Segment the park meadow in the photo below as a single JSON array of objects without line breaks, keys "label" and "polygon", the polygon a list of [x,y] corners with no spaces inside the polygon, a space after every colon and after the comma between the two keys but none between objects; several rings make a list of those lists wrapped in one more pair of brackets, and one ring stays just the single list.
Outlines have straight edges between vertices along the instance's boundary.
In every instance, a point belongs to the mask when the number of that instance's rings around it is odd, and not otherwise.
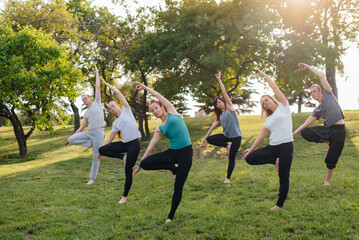
[{"label": "park meadow", "polygon": [[[73,125],[62,129],[57,126],[53,134],[37,131],[28,140],[28,157],[24,159],[19,158],[18,147],[12,127],[0,127],[0,239],[359,239],[359,158],[359,111],[344,111],[347,131],[346,143],[331,182],[331,186],[322,186],[327,172],[324,160],[328,145],[307,142],[299,135],[295,136],[294,147],[294,156],[291,170],[289,194],[282,210],[276,211],[269,210],[276,203],[279,186],[277,173],[273,165],[251,166],[241,159],[243,150],[250,147],[262,128],[261,116],[240,116],[239,121],[243,137],[241,147],[237,157],[231,185],[223,183],[227,169],[228,159],[224,148],[209,146],[205,149],[199,145],[214,119],[213,115],[205,117],[185,118],[194,148],[193,165],[184,187],[183,196],[173,221],[168,224],[164,224],[171,205],[171,199],[173,192],[173,181],[171,173],[167,171],[140,171],[135,177],[126,203],[121,205],[117,204],[122,195],[125,179],[123,161],[118,159],[104,157],[95,184],[86,186],[92,156],[91,149],[75,146],[64,146],[65,141],[73,132]],[[306,120],[309,113],[293,114],[293,130]],[[168,146],[168,139],[162,138],[153,153],[165,150]],[[151,134],[155,127],[160,124],[160,120],[150,120]],[[139,161],[150,141],[143,141]],[[222,128],[218,127],[213,133],[222,133]],[[109,135],[111,128],[106,128],[106,140]],[[267,137],[260,146],[268,144]]]}]

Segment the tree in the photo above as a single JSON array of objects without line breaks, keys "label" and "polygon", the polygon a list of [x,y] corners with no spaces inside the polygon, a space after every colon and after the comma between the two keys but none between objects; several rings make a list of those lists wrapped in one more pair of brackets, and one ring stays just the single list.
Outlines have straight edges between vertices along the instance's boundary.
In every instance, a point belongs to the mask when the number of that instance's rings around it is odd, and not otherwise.
[{"label": "tree", "polygon": [[[344,68],[341,58],[345,52],[347,48],[346,42],[351,41],[355,41],[358,34],[359,26],[359,1],[355,0],[316,0],[294,1],[287,0],[281,2],[281,5],[277,8],[278,12],[283,20],[284,26],[287,30],[287,35],[294,36],[298,39],[303,46],[303,51],[307,51],[312,56],[307,56],[308,63],[325,69],[326,77],[331,86],[336,97],[338,97],[338,91],[336,83],[336,72],[343,74]],[[288,43],[288,48],[292,47],[295,43]]]},{"label": "tree", "polygon": [[[249,101],[250,93],[254,91],[246,88],[250,85],[249,78],[253,73],[256,64],[263,62],[263,59],[274,59],[269,47],[271,46],[271,37],[270,32],[275,26],[275,17],[266,4],[266,0],[219,2],[204,0],[191,0],[187,1],[166,1],[167,5],[165,10],[155,10],[154,30],[150,32],[133,47],[138,48],[133,55],[134,61],[128,61],[137,64],[139,70],[144,69],[143,73],[157,74],[156,86],[160,89],[162,84],[168,87],[170,81],[173,90],[180,94],[189,93],[209,111],[211,99],[221,93],[219,86],[214,76],[218,69],[223,71],[223,81],[234,103],[240,105],[243,112],[249,111],[254,102]],[[166,87],[161,87],[164,91]]]},{"label": "tree", "polygon": [[[4,18],[15,23],[12,26],[14,31],[18,31],[26,26],[31,26],[36,29],[44,31],[51,34],[53,39],[62,44],[66,44],[71,47],[66,50],[70,53],[69,57],[74,61],[74,65],[79,60],[75,53],[79,53],[78,49],[82,44],[82,39],[86,39],[86,34],[78,30],[79,21],[79,17],[76,15],[68,11],[68,7],[64,0],[52,0],[48,1],[42,0],[8,0],[2,12]],[[74,113],[74,131],[76,131],[80,125],[80,118],[78,109],[73,100],[69,100],[71,108]]]},{"label": "tree", "polygon": [[[26,140],[28,139],[35,129],[47,129],[52,131],[52,119],[57,119],[60,124],[65,124],[67,120],[65,110],[57,104],[64,96],[74,100],[77,94],[77,85],[81,79],[81,71],[75,70],[73,65],[70,61],[66,49],[53,40],[51,35],[29,27],[25,27],[15,32],[12,28],[13,26],[2,21],[0,25],[0,117],[5,117],[11,121],[18,144],[21,158],[24,158],[27,154]],[[23,127],[18,116],[19,113],[26,115],[31,123],[31,129],[25,134]]]}]

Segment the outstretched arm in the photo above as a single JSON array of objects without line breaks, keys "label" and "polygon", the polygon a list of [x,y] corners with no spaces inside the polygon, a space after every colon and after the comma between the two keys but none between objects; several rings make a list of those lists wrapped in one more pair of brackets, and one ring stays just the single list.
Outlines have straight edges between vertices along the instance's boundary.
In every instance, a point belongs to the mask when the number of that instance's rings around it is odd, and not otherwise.
[{"label": "outstretched arm", "polygon": [[123,107],[127,108],[131,108],[130,107],[126,99],[120,91],[119,89],[114,86],[111,85],[107,83],[104,79],[100,77],[101,83],[105,85],[111,89],[118,97],[123,106]]},{"label": "outstretched arm", "polygon": [[294,136],[300,132],[301,132],[301,130],[307,127],[313,123],[313,122],[317,120],[317,118],[313,116],[310,116],[304,123],[293,132],[293,136]]},{"label": "outstretched arm", "polygon": [[263,127],[259,135],[256,139],[255,141],[252,145],[250,149],[247,149],[243,151],[243,155],[244,155],[242,159],[245,159],[249,153],[251,153],[261,142],[264,138],[265,137],[267,136],[270,131],[264,127]]},{"label": "outstretched arm", "polygon": [[208,131],[202,142],[202,144],[205,148],[207,146],[207,142],[206,140],[208,137],[212,132],[220,123],[221,122],[217,120],[215,121],[214,121],[212,125]]},{"label": "outstretched arm", "polygon": [[332,90],[329,83],[326,78],[324,74],[316,69],[304,63],[299,63],[298,66],[299,66],[301,70],[307,70],[307,69],[314,73],[320,80],[322,86],[326,91],[331,92]]},{"label": "outstretched arm", "polygon": [[221,71],[217,71],[219,72],[215,75],[218,81],[223,95],[226,102],[226,105],[230,110],[235,111],[234,106],[233,108],[233,104],[229,96],[221,79]]},{"label": "outstretched arm", "polygon": [[95,64],[94,70],[96,77],[95,93],[95,98],[101,99],[101,95],[100,80],[97,66]]},{"label": "outstretched arm", "polygon": [[177,111],[171,102],[169,101],[159,93],[151,88],[150,88],[139,82],[136,82],[136,88],[140,90],[143,89],[147,90],[150,93],[154,96],[159,99],[159,100],[164,106],[167,110],[167,112],[172,114],[179,115]]},{"label": "outstretched arm", "polygon": [[279,101],[280,102],[285,106],[287,106],[287,100],[285,96],[283,94],[279,89],[273,80],[262,71],[258,69],[257,69],[259,76],[264,77],[267,82],[272,89],[274,91],[275,95]]},{"label": "outstretched arm", "polygon": [[[160,131],[158,126],[155,130],[154,135],[150,142],[150,143],[147,148],[144,155],[143,156],[141,160],[141,161],[147,157],[149,156],[153,149],[157,144],[160,139],[161,139],[162,135],[161,131]],[[140,164],[133,167],[133,176],[135,176],[138,172],[140,169]]]}]

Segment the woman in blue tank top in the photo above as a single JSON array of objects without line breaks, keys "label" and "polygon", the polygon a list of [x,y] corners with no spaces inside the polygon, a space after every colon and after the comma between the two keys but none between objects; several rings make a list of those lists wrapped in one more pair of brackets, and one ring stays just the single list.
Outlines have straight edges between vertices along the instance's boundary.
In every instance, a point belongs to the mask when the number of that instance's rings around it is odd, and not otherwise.
[{"label": "woman in blue tank top", "polygon": [[[242,137],[241,136],[241,132],[239,127],[238,118],[232,103],[224,86],[221,80],[221,72],[217,72],[219,73],[215,75],[220,85],[224,98],[216,97],[213,99],[214,105],[215,110],[214,110],[216,118],[203,140],[201,144],[205,147],[207,146],[207,142],[213,145],[218,146],[226,147],[228,151],[228,155],[229,159],[226,179],[225,179],[224,183],[231,183],[230,178],[235,166],[235,158],[238,151],[240,147]],[[221,125],[223,129],[223,134],[215,134],[210,136],[211,132],[219,125]],[[230,142],[230,144],[227,143]]]},{"label": "woman in blue tank top", "polygon": [[[174,106],[169,101],[156,91],[142,84],[137,82],[136,85],[137,90],[144,89],[159,99],[159,101],[151,100],[149,104],[149,110],[154,116],[162,120],[162,124],[155,129],[154,135],[142,158],[141,162],[133,168],[133,176],[142,168],[146,170],[169,170],[172,172],[174,181],[174,193],[172,199],[172,204],[170,212],[165,223],[169,223],[173,218],[182,197],[182,190],[192,164],[193,149],[187,128],[182,118],[178,113]],[[162,136],[165,136],[169,138],[170,144],[169,149],[165,151],[151,155],[150,154]]]}]

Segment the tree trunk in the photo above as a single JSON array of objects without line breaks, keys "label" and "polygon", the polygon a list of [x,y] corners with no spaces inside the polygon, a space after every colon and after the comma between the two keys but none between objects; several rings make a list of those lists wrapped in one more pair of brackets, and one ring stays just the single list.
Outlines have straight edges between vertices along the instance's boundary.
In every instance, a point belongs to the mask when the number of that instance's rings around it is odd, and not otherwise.
[{"label": "tree trunk", "polygon": [[76,105],[75,105],[73,101],[70,101],[70,104],[72,109],[74,113],[74,132],[76,132],[80,126],[80,121],[79,110]]},{"label": "tree trunk", "polygon": [[21,123],[17,116],[13,113],[9,119],[11,122],[12,123],[14,132],[18,143],[20,156],[21,158],[25,158],[27,154],[27,150],[26,139]]},{"label": "tree trunk", "polygon": [[108,127],[112,127],[113,121],[113,114],[110,112],[109,111],[105,118],[106,126]]},{"label": "tree trunk", "polygon": [[303,101],[303,97],[304,93],[300,93],[298,97],[298,104],[297,102],[298,106],[298,113],[301,113],[302,109]]},{"label": "tree trunk", "polygon": [[338,91],[336,81],[336,70],[334,66],[333,68],[327,67],[326,70],[326,76],[327,80],[329,83],[332,89],[333,93],[338,100]]},{"label": "tree trunk", "polygon": [[[150,133],[148,125],[148,121],[146,111],[147,113],[147,101],[146,103],[147,97],[147,92],[145,89],[144,92],[142,96],[141,106],[141,111],[142,120],[143,120],[145,121],[145,134],[142,139],[145,140],[149,139],[150,137]],[[146,81],[146,77],[141,71],[141,78],[144,84],[144,85],[148,86],[147,79]],[[142,121],[141,126],[142,126],[143,122],[144,121]]]}]

